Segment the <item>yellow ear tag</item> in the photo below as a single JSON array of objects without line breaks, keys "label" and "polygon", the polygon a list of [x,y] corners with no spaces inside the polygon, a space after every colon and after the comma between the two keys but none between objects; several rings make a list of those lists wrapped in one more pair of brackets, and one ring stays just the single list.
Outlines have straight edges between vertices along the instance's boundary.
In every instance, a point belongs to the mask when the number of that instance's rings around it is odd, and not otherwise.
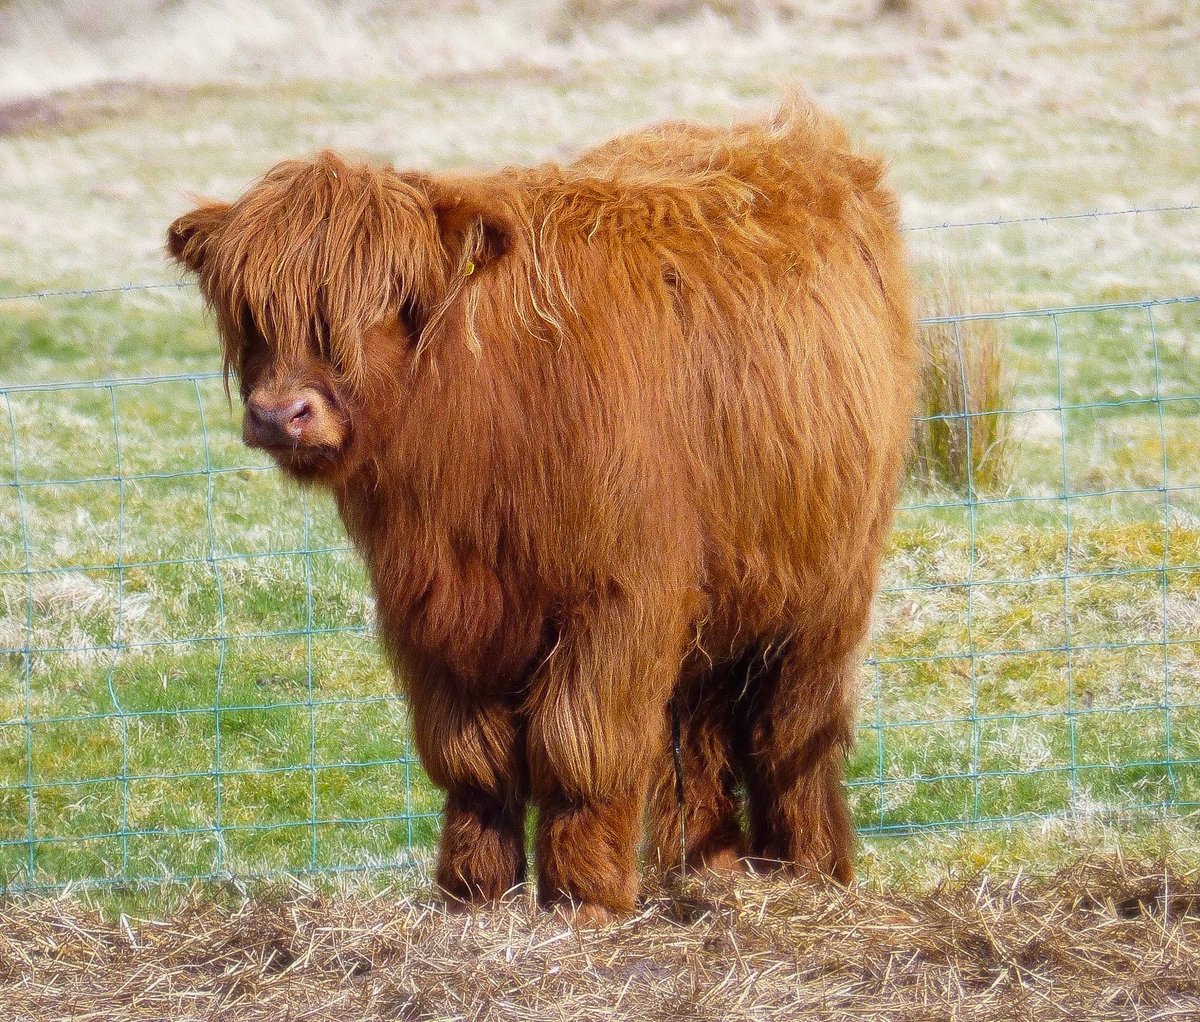
[{"label": "yellow ear tag", "polygon": [[469,261],[465,264],[464,271],[464,275],[468,276],[474,273],[476,267],[473,261]]}]

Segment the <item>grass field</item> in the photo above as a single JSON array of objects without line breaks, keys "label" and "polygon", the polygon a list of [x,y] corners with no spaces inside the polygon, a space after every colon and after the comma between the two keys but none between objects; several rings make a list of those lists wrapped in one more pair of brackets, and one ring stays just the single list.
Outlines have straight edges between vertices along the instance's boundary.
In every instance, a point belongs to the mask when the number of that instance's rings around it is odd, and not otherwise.
[{"label": "grass field", "polygon": [[[910,226],[1195,202],[1197,4],[1027,4],[939,6],[944,17],[897,21],[816,2],[731,18],[686,8],[677,20],[627,12],[607,19],[569,5],[542,24],[529,7],[472,7],[347,35],[310,59],[291,35],[244,66],[224,55],[245,24],[187,52],[153,44],[162,27],[147,13],[139,47],[111,27],[87,53],[46,72],[64,91],[36,90],[23,20],[0,43],[0,297],[0,884],[354,866],[424,857],[435,833],[438,803],[405,742],[405,715],[375,650],[363,576],[327,503],[291,488],[238,443],[237,415],[221,393],[214,334],[191,287],[16,298],[37,291],[178,281],[159,255],[164,227],[193,191],[229,198],[276,159],[327,145],[408,165],[441,167],[560,157],[623,128],[666,115],[724,119],[768,105],[776,85],[797,77],[890,162]],[[874,832],[1055,815],[1050,826],[872,841],[862,859],[874,876],[999,858],[1046,863],[1094,841],[1121,844],[1112,816],[1132,807],[1200,804],[1200,303],[1019,316],[997,322],[1014,388],[1012,464],[1002,489],[976,494],[910,487],[897,522],[863,688],[862,736],[849,769],[857,822]],[[1017,310],[1200,294],[1200,211],[1184,210],[911,232],[916,263],[949,262],[993,308]],[[1177,852],[1196,843],[1196,825],[1181,811],[1169,826],[1126,839]],[[167,375],[179,378],[109,387],[44,388],[49,382]]]}]

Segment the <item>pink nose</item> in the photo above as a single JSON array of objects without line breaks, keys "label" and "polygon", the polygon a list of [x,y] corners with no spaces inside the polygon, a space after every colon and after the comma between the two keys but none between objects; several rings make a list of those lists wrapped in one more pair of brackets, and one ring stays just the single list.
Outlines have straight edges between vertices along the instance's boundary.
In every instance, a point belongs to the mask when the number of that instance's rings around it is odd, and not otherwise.
[{"label": "pink nose", "polygon": [[312,417],[313,407],[310,399],[306,397],[285,396],[281,399],[265,398],[252,394],[246,405],[248,431],[254,440],[265,446],[291,446],[302,437],[305,426]]}]

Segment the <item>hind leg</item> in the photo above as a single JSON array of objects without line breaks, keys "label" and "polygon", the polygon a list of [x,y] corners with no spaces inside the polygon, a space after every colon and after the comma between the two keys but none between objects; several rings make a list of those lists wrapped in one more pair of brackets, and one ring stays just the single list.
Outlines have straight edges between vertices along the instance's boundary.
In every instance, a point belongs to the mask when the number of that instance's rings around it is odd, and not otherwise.
[{"label": "hind leg", "polygon": [[746,768],[751,827],[750,848],[756,867],[789,869],[827,875],[844,884],[853,881],[854,831],[842,782],[844,762],[855,731],[854,679],[858,664],[857,648],[831,654],[794,642],[760,678],[748,706],[747,729],[749,740]]},{"label": "hind leg", "polygon": [[649,861],[666,870],[678,869],[682,858],[689,871],[738,869],[747,849],[741,825],[733,751],[734,699],[732,683],[742,676],[736,664],[684,683],[679,694],[680,742],[684,796],[682,814],[679,804],[674,756],[662,757],[649,803]]}]

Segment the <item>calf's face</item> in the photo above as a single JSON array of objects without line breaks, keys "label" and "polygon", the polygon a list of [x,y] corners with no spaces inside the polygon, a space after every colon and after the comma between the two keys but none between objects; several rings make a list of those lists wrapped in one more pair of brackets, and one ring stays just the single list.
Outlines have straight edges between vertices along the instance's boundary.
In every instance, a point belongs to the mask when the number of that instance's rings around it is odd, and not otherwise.
[{"label": "calf's face", "polygon": [[268,452],[285,472],[299,480],[314,481],[338,472],[352,447],[352,399],[330,365],[315,352],[284,358],[275,353],[255,330],[246,339],[237,371],[243,403],[242,438],[247,446]]},{"label": "calf's face", "polygon": [[380,453],[390,423],[402,412],[405,372],[433,320],[467,288],[477,285],[485,265],[505,253],[512,235],[511,222],[495,208],[494,198],[462,181],[453,182],[381,168],[351,166],[329,152],[309,160],[281,162],[234,203],[208,202],[175,220],[167,233],[168,254],[197,275],[205,301],[216,314],[226,374],[236,377],[244,405],[243,438],[247,445],[267,451],[290,476],[306,481],[335,482]]}]

